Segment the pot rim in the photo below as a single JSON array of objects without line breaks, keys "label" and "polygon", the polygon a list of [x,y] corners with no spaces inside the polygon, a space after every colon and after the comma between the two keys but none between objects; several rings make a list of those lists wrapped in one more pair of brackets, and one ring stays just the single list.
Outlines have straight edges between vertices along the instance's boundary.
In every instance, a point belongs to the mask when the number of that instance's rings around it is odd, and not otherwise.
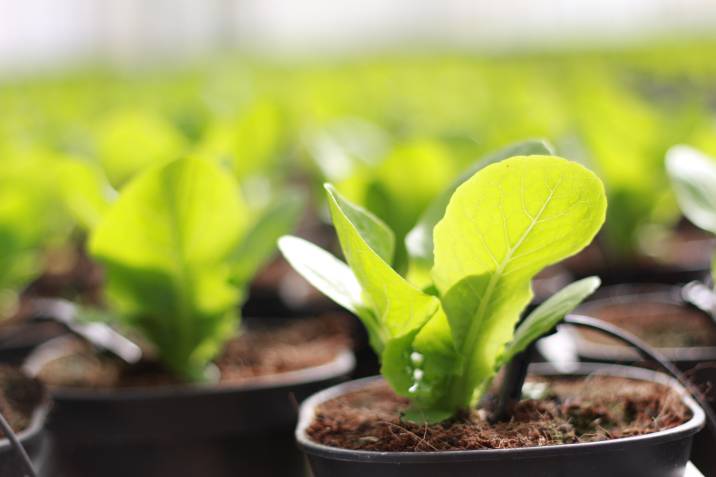
[{"label": "pot rim", "polygon": [[[323,364],[302,369],[252,378],[240,383],[210,384],[197,383],[172,385],[157,387],[142,387],[111,389],[91,389],[76,387],[65,387],[47,386],[54,400],[99,401],[111,402],[137,400],[156,400],[194,397],[209,394],[220,395],[264,390],[273,388],[288,387],[310,382],[322,381],[350,373],[355,366],[355,358],[351,349],[347,348],[338,353],[333,360]],[[74,337],[59,337],[40,346],[29,356],[23,365],[23,370],[31,376],[36,377],[39,372],[47,363],[64,355],[62,351]]]},{"label": "pot rim", "polygon": [[[578,308],[577,312],[589,316],[593,316],[589,311],[609,304],[632,303],[638,299],[651,302],[679,306],[688,306],[681,298],[680,286],[663,284],[619,284],[604,288],[599,298],[585,302]],[[572,338],[578,345],[578,351],[579,355],[589,359],[629,362],[637,361],[641,359],[634,350],[620,346],[597,343],[584,338],[581,333],[572,327],[565,326]],[[694,346],[690,347],[661,347],[656,349],[671,361],[682,362],[696,362],[716,360],[716,346]],[[692,310],[702,313],[697,307]],[[646,291],[639,292],[640,287]],[[609,292],[614,292],[610,296]]]},{"label": "pot rim", "polygon": [[369,377],[337,385],[310,396],[300,406],[299,419],[295,434],[299,446],[304,452],[313,456],[334,460],[385,463],[410,463],[474,461],[544,457],[574,453],[589,454],[606,449],[614,449],[636,445],[653,445],[689,437],[697,433],[705,424],[705,413],[683,387],[674,379],[661,373],[645,369],[618,365],[610,365],[606,366],[593,363],[579,363],[574,372],[562,373],[558,371],[551,365],[544,363],[537,363],[530,366],[530,372],[546,376],[579,376],[602,375],[629,378],[655,382],[667,385],[676,391],[692,412],[692,417],[686,422],[673,428],[639,436],[628,437],[596,442],[503,449],[493,449],[431,452],[395,452],[352,450],[328,446],[311,441],[305,431],[313,420],[316,406],[326,401],[363,387],[367,384],[383,379],[379,376]]}]

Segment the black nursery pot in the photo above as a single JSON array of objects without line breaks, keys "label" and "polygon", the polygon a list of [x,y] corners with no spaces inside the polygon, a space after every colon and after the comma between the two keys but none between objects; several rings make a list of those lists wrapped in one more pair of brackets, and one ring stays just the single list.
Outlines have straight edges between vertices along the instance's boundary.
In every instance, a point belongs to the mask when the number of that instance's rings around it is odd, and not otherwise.
[{"label": "black nursery pot", "polygon": [[[583,304],[579,309],[580,313],[589,316],[599,315],[599,310],[616,303],[632,305],[637,309],[647,303],[661,304],[688,308],[693,312],[700,312],[683,301],[681,287],[664,285],[645,285],[631,284],[610,287],[600,290],[600,297]],[[713,409],[716,402],[716,346],[658,348],[659,352],[667,358],[681,370],[700,391],[704,392]],[[587,340],[575,331],[574,335],[580,360],[594,362],[628,365],[642,364],[640,357],[634,350],[625,347],[602,344]],[[692,459],[701,470],[716,475],[716,442],[711,434],[705,431],[698,434],[695,439]],[[704,320],[711,322],[711,318],[704,313]],[[716,323],[712,323],[715,328]]]},{"label": "black nursery pot", "polygon": [[669,264],[654,262],[632,264],[628,262],[614,262],[600,261],[599,265],[587,267],[568,267],[573,276],[579,279],[594,275],[598,275],[604,285],[615,285],[631,283],[648,283],[681,284],[696,280],[702,280],[708,276],[710,263],[684,265],[680,264]]},{"label": "black nursery pot", "polygon": [[[703,313],[685,302],[681,294],[681,287],[664,285],[646,285],[632,284],[609,287],[600,290],[598,297],[580,306],[579,313],[589,316],[599,315],[599,310],[615,304],[631,305],[637,310],[645,304],[660,304],[687,308],[694,313]],[[659,352],[665,356],[690,378],[700,389],[707,392],[707,397],[712,401],[716,400],[716,346],[658,348]],[[639,355],[632,349],[621,346],[612,346],[587,340],[575,332],[575,338],[578,344],[577,349],[580,358],[587,361],[630,365],[641,361]],[[704,313],[704,320],[716,327],[711,318]]]},{"label": "black nursery pot", "polygon": [[[48,449],[45,431],[45,425],[50,405],[49,400],[45,397],[34,411],[31,421],[28,427],[17,434],[17,438],[30,458],[35,469],[40,469],[44,468],[46,462]],[[19,455],[6,437],[0,440],[0,476],[23,476],[26,472]]]},{"label": "black nursery pot", "polygon": [[[590,443],[509,449],[433,452],[381,452],[348,450],[321,445],[311,441],[305,432],[314,417],[316,407],[321,403],[364,386],[377,378],[368,378],[339,385],[318,393],[305,401],[301,408],[296,437],[301,448],[308,457],[315,477],[441,477],[574,477],[633,477],[637,476],[664,477],[683,476],[689,457],[692,437],[704,424],[704,412],[677,382],[663,375],[639,368],[582,364],[571,376],[586,376],[593,373],[651,381],[666,384],[676,390],[694,414],[689,421],[677,427],[647,435]],[[552,376],[563,376],[548,365],[536,364],[529,369],[533,375]]]},{"label": "black nursery pot", "polygon": [[[244,475],[253,477],[274,476],[298,477],[304,475],[304,463],[294,442],[292,432],[296,422],[298,403],[316,391],[345,380],[355,365],[352,352],[344,351],[332,361],[323,365],[256,379],[241,385],[189,386],[103,391],[63,388],[51,390],[54,408],[48,422],[51,449],[47,477],[99,476],[186,477],[203,475],[215,477]],[[37,370],[41,368],[43,356],[61,354],[62,343],[49,343],[28,359],[27,368]]]},{"label": "black nursery pot", "polygon": [[627,259],[610,258],[603,250],[597,242],[593,243],[582,252],[576,256],[566,260],[563,264],[578,279],[593,275],[597,275],[601,278],[603,285],[613,285],[633,283],[648,283],[679,284],[697,280],[702,280],[709,275],[711,264],[711,258],[714,247],[714,240],[710,237],[706,238],[700,233],[676,233],[676,240],[677,246],[670,252],[670,256],[662,258],[645,256],[639,256]]}]

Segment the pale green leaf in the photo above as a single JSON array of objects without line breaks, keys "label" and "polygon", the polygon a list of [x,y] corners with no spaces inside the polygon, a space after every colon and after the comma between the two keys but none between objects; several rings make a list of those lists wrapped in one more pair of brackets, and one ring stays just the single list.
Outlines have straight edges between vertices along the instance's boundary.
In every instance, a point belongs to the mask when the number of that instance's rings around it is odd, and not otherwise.
[{"label": "pale green leaf", "polygon": [[339,195],[332,187],[326,186],[331,214],[341,245],[343,253],[363,291],[361,298],[365,308],[371,310],[375,322],[365,323],[374,336],[378,336],[380,343],[375,343],[379,355],[388,341],[401,337],[420,329],[435,312],[439,305],[437,298],[426,294],[415,288],[389,266],[385,258],[381,257],[371,244],[376,244],[385,250],[385,244],[376,239],[386,238],[387,227],[365,210],[350,203]]},{"label": "pale green leaf", "polygon": [[503,353],[497,364],[498,368],[507,363],[516,355],[526,349],[530,344],[555,327],[561,320],[599,287],[601,282],[598,277],[588,277],[568,285],[553,295],[531,312],[528,316],[518,327],[512,340]]},{"label": "pale green leaf", "polygon": [[151,168],[128,184],[91,234],[89,247],[91,254],[104,265],[107,276],[107,290],[112,303],[126,324],[143,332],[156,346],[160,357],[174,372],[192,379],[200,378],[208,361],[215,355],[236,326],[236,310],[242,291],[230,284],[231,270],[227,260],[246,227],[246,211],[233,178],[211,162],[186,158]]},{"label": "pale green leaf", "polygon": [[336,192],[332,185],[326,183],[325,187],[331,200],[330,203],[335,205],[355,228],[357,233],[365,240],[367,246],[377,254],[384,261],[389,264],[392,262],[394,252],[395,240],[392,230],[382,221],[373,214],[366,210],[352,203]]},{"label": "pale green leaf", "polygon": [[117,193],[109,183],[100,169],[91,163],[77,159],[58,159],[57,163],[58,173],[58,179],[62,195],[66,206],[77,222],[85,229],[90,230],[98,223],[116,197]]},{"label": "pale green leaf", "polygon": [[669,175],[681,209],[685,216],[697,226],[716,235],[716,161],[691,147],[680,145],[672,148],[668,151],[666,161],[666,168]]},{"label": "pale green leaf", "polygon": [[343,262],[319,247],[301,238],[290,236],[284,236],[279,239],[278,246],[281,252],[290,265],[312,285],[341,306],[356,314],[362,305],[361,298],[361,287],[351,269]]},{"label": "pale green leaf", "polygon": [[296,227],[305,206],[305,198],[302,194],[287,192],[264,210],[247,231],[236,250],[231,254],[230,261],[233,267],[232,281],[239,286],[245,286],[271,257],[275,253],[277,240],[283,235],[289,233]]},{"label": "pale green leaf", "polygon": [[441,295],[457,350],[465,357],[465,375],[452,393],[456,406],[469,406],[473,401],[474,393],[488,382],[494,374],[495,361],[510,340],[519,315],[532,298],[530,280],[542,269],[576,253],[590,243],[604,221],[606,202],[603,185],[595,175],[579,164],[551,156],[520,156],[505,160],[481,170],[458,188],[450,201],[444,216],[434,229],[435,261],[432,273],[434,282]]},{"label": "pale green leaf", "polygon": [[[399,366],[410,369],[410,387],[407,396],[412,399],[410,412],[404,418],[415,421],[425,421],[432,422],[446,418],[453,414],[455,410],[450,404],[448,392],[454,379],[458,378],[463,372],[463,358],[455,348],[449,323],[444,311],[441,307],[426,324],[419,330],[412,343],[410,359],[395,362],[396,371],[400,370]],[[418,370],[420,379],[416,379],[415,371]],[[383,365],[382,373],[386,367],[387,358]]]},{"label": "pale green leaf", "polygon": [[482,158],[471,166],[454,181],[438,196],[434,199],[423,213],[415,226],[408,234],[405,241],[410,259],[410,280],[422,286],[426,286],[425,279],[433,265],[433,230],[435,226],[443,216],[450,199],[457,188],[477,172],[489,165],[510,157],[522,155],[554,154],[552,146],[544,140],[528,140],[507,146]]},{"label": "pale green leaf", "polygon": [[151,165],[179,158],[186,148],[186,140],[168,121],[155,113],[136,109],[116,111],[101,120],[99,124],[96,141],[97,154],[100,162],[104,168],[111,183],[116,187],[121,186],[135,175]]}]

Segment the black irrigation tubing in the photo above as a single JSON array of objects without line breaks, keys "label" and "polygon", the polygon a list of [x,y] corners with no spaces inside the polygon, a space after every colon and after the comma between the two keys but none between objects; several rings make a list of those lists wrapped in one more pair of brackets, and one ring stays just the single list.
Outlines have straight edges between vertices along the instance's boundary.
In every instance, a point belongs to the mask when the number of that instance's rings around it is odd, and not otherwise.
[{"label": "black irrigation tubing", "polygon": [[32,463],[26,451],[17,438],[14,432],[2,414],[0,412],[0,427],[7,439],[8,439],[18,458],[21,462],[26,471],[25,476],[34,477],[38,477],[32,465]]},{"label": "black irrigation tubing", "polygon": [[[615,326],[598,319],[585,316],[572,314],[565,317],[563,323],[578,327],[587,328],[606,334],[636,349],[644,359],[657,363],[660,367],[674,378],[688,391],[704,410],[708,421],[708,430],[716,440],[716,415],[702,393],[696,389],[689,379],[665,357],[659,352],[639,338]],[[499,390],[495,410],[491,418],[493,422],[509,419],[509,404],[520,399],[522,389],[532,353],[530,346],[528,349],[518,355],[507,365],[503,382]]]},{"label": "black irrigation tubing", "polygon": [[707,427],[712,436],[716,439],[716,415],[704,396],[678,368],[659,352],[639,338],[615,326],[598,319],[580,315],[569,315],[564,318],[563,322],[573,326],[590,329],[601,332],[627,344],[635,349],[645,359],[657,363],[660,367],[674,378],[687,390],[703,409],[709,422]]}]

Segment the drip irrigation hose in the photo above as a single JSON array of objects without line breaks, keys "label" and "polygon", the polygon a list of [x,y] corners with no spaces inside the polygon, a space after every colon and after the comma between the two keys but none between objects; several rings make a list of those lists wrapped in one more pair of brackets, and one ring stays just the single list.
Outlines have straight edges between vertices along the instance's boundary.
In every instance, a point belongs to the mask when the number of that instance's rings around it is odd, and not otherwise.
[{"label": "drip irrigation hose", "polygon": [[[634,335],[601,320],[585,316],[572,314],[565,317],[563,323],[578,327],[591,329],[610,336],[634,348],[644,359],[655,363],[675,379],[687,390],[703,409],[706,415],[708,431],[716,441],[716,415],[704,396],[677,367],[659,352]],[[491,418],[492,422],[509,419],[509,405],[520,398],[532,352],[531,346],[529,348],[515,357],[507,366],[503,381],[498,392],[497,404]]]},{"label": "drip irrigation hose", "polygon": [[9,441],[18,458],[22,463],[22,464],[25,469],[24,477],[38,477],[33,467],[30,459],[26,451],[17,438],[14,432],[2,414],[0,412],[0,428],[3,432],[5,436]]},{"label": "drip irrigation hose", "polygon": [[594,330],[610,336],[632,347],[646,360],[654,362],[675,379],[687,390],[703,409],[707,418],[707,427],[711,435],[716,439],[716,415],[704,396],[678,368],[659,352],[639,338],[615,326],[598,319],[579,315],[569,315],[564,318],[563,322],[570,325]]}]

